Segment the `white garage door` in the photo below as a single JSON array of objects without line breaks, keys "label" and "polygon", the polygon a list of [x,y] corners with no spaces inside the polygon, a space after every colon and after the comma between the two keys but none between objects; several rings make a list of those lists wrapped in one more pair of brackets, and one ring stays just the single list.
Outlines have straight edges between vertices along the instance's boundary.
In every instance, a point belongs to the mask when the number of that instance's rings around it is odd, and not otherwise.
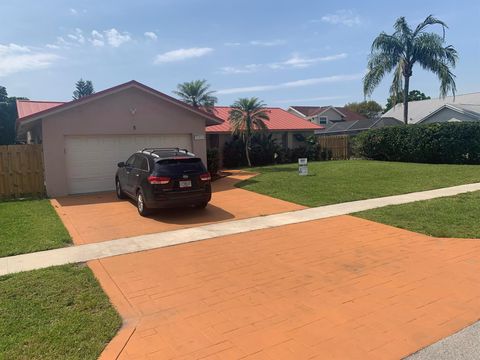
[{"label": "white garage door", "polygon": [[113,190],[114,188],[114,176],[117,169],[117,163],[121,161],[126,161],[130,155],[137,151],[147,147],[178,147],[187,149],[191,151],[192,147],[191,135],[187,134],[181,134],[179,135],[122,135],[88,136],[67,136],[65,140],[66,162],[66,171],[69,193],[73,194]]}]

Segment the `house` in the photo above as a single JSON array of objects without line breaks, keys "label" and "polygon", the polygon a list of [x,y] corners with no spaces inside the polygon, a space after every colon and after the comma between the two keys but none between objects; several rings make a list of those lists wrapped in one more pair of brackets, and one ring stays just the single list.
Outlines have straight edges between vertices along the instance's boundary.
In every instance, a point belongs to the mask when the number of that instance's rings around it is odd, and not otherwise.
[{"label": "house", "polygon": [[26,142],[43,144],[43,151],[46,187],[48,196],[55,196],[113,190],[116,164],[127,159],[133,152],[146,147],[175,147],[184,148],[194,152],[206,162],[206,145],[205,126],[223,123],[216,116],[194,108],[154,89],[135,81],[131,81],[80,99],[68,102],[17,101],[18,117],[18,139]]},{"label": "house", "polygon": [[[411,124],[449,122],[480,121],[480,92],[446,97],[443,99],[432,99],[409,102],[408,109],[408,123]],[[403,104],[398,104],[381,116],[388,118],[394,118],[403,121]]]},{"label": "house", "polygon": [[403,122],[394,118],[376,118],[374,119],[363,119],[350,121],[346,121],[334,122],[327,125],[324,130],[316,131],[316,134],[322,136],[345,135],[352,136],[364,131],[383,127],[403,125]]},{"label": "house", "polygon": [[[269,116],[269,120],[265,122],[269,133],[285,148],[295,148],[301,146],[303,143],[301,139],[314,134],[316,130],[322,130],[324,127],[298,117],[280,108],[270,107],[266,109]],[[214,108],[213,114],[224,121],[220,124],[206,127],[207,141],[207,148],[219,148],[220,157],[222,156],[224,144],[232,138],[231,131],[232,131],[229,120],[230,107],[218,106]]]},{"label": "house", "polygon": [[337,122],[351,121],[362,120],[368,119],[364,116],[355,112],[351,111],[344,107],[324,106],[291,106],[286,110],[290,113],[305,119],[316,124],[323,125],[331,125]]}]

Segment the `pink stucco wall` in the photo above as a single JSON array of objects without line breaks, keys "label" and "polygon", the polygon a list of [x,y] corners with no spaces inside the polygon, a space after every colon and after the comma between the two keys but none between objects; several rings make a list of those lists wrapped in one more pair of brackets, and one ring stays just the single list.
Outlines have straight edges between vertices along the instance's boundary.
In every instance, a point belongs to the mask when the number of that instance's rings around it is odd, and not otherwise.
[{"label": "pink stucco wall", "polygon": [[[43,121],[42,131],[46,184],[48,196],[62,196],[68,194],[65,160],[65,136],[72,135],[104,135],[125,134],[146,135],[177,134],[190,134],[192,138],[192,151],[206,163],[205,119],[195,113],[145,92],[137,88],[128,88],[119,92],[105,96],[66,111],[46,117]],[[203,139],[195,140],[195,135],[203,135]]]}]

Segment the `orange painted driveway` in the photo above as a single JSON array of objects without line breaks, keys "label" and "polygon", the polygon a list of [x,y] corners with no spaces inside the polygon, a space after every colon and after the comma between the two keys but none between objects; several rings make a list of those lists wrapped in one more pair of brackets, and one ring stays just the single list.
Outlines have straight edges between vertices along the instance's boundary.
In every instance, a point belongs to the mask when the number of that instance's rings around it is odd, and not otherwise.
[{"label": "orange painted driveway", "polygon": [[161,232],[182,228],[199,226],[204,224],[239,219],[303,209],[303,206],[255,193],[235,187],[235,183],[253,176],[255,174],[239,171],[233,171],[231,176],[212,182],[213,190],[212,199],[206,209],[175,209],[161,210],[146,219],[138,215],[135,205],[129,200],[117,200],[114,192],[86,195],[71,196],[51,200],[53,205],[70,233],[75,244],[81,244],[92,243],[121,238]]},{"label": "orange painted driveway", "polygon": [[103,354],[103,359],[269,359],[399,359],[459,330],[480,318],[480,240],[437,239],[349,216],[333,218],[291,225],[99,260],[89,263],[105,290],[126,320],[126,325]]}]

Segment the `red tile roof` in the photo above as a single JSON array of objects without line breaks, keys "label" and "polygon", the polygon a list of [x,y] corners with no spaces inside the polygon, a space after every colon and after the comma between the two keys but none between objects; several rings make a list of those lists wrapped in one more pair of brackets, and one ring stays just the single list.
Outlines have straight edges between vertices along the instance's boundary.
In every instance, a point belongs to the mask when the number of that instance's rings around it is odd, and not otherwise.
[{"label": "red tile roof", "polygon": [[[285,131],[292,130],[296,131],[305,130],[316,130],[323,129],[324,127],[310,122],[292,114],[280,108],[267,108],[269,116],[269,120],[264,122],[270,131]],[[214,108],[214,114],[218,117],[225,121],[222,124],[209,126],[205,129],[207,133],[230,133],[231,131],[229,120],[228,121],[229,115],[230,107],[218,106]]]},{"label": "red tile roof", "polygon": [[364,120],[368,118],[356,112],[351,111],[344,107],[322,106],[290,106],[295,110],[301,113],[305,116],[308,117],[317,115],[331,107],[335,109],[345,115],[344,121]]},{"label": "red tile roof", "polygon": [[20,100],[16,100],[18,115],[19,120],[30,115],[64,104],[64,102],[56,102],[42,101]]}]

